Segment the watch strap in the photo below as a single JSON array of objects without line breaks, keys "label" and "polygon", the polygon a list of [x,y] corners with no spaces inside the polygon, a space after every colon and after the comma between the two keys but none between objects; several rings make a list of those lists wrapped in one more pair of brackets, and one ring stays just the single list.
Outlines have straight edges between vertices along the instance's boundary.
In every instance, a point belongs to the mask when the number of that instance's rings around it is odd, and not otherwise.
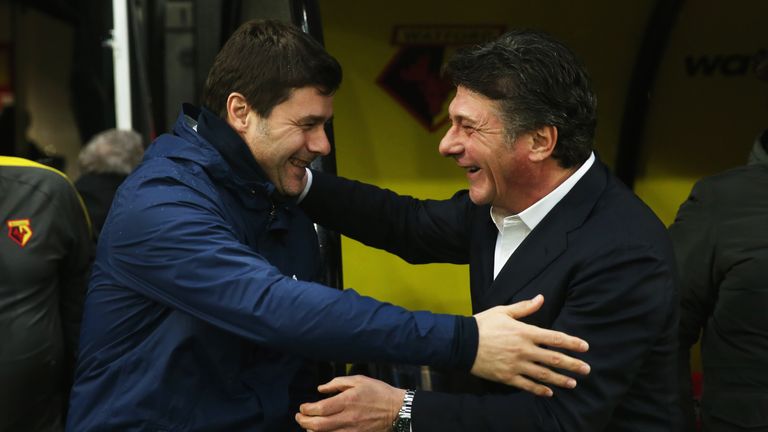
[{"label": "watch strap", "polygon": [[415,390],[406,390],[401,407],[393,423],[392,428],[392,432],[411,432],[411,417],[413,400],[415,395]]}]

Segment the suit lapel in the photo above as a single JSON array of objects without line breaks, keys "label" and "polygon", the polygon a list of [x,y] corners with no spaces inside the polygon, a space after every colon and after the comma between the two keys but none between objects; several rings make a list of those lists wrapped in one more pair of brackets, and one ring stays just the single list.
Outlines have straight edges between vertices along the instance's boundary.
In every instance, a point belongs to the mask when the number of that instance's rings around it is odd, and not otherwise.
[{"label": "suit lapel", "polygon": [[488,308],[481,308],[479,301],[487,296],[493,281],[493,262],[495,251],[495,243],[497,238],[498,232],[490,217],[490,205],[483,205],[475,212],[472,235],[471,266],[470,270],[472,309],[475,313],[479,312]]},{"label": "suit lapel", "polygon": [[[483,310],[496,305],[512,303],[513,298],[568,248],[568,233],[582,225],[605,187],[608,173],[604,165],[597,158],[593,165],[568,193],[547,215],[525,239],[507,261],[497,277],[490,286],[473,305]],[[496,236],[491,242],[491,257],[493,257]],[[492,278],[492,262],[487,274]],[[532,297],[540,291],[525,294]]]}]

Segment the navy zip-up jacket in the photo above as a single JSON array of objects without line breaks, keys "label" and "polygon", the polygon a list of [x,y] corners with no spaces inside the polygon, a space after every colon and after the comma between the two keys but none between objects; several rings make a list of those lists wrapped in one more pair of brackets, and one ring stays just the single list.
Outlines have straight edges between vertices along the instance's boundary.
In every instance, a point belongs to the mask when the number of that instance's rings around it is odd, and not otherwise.
[{"label": "navy zip-up jacket", "polygon": [[100,238],[82,324],[81,346],[67,427],[71,431],[108,430],[144,430],[279,431],[297,429],[292,412],[307,397],[301,391],[317,384],[306,371],[309,360],[367,361],[371,360],[425,364],[470,369],[477,349],[477,328],[474,319],[410,311],[362,296],[351,290],[340,291],[311,282],[319,274],[317,238],[312,223],[294,203],[277,195],[239,136],[225,122],[209,112],[185,105],[172,133],[161,136],[149,148],[141,165],[120,186]]}]

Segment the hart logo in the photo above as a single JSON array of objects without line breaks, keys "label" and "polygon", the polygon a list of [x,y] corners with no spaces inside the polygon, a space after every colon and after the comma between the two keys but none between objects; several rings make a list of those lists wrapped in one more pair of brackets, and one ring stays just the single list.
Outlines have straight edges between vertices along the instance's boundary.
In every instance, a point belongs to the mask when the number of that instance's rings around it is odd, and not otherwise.
[{"label": "hart logo", "polygon": [[402,46],[376,81],[381,86],[427,129],[432,132],[447,122],[448,118],[445,106],[453,88],[452,84],[439,74],[448,48],[480,43],[497,38],[504,30],[504,26],[397,26],[393,30],[392,44]]},{"label": "hart logo", "polygon": [[24,247],[32,237],[33,233],[29,219],[21,219],[17,220],[7,220],[8,231],[8,235],[11,239],[22,247]]}]

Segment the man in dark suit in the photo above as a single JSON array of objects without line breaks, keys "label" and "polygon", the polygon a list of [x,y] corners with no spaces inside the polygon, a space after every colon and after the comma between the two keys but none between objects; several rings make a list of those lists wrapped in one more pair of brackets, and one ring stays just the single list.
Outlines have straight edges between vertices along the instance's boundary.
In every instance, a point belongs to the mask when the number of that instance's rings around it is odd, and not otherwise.
[{"label": "man in dark suit", "polygon": [[[452,124],[439,146],[441,155],[453,158],[465,172],[470,188],[446,200],[419,200],[344,179],[313,172],[302,206],[317,222],[374,247],[385,249],[412,263],[441,262],[470,263],[472,305],[475,312],[541,294],[547,299],[541,310],[527,318],[527,322],[578,336],[590,342],[590,351],[580,355],[593,369],[573,390],[561,390],[547,399],[468,377],[449,393],[405,391],[366,377],[340,377],[319,388],[326,393],[341,393],[321,402],[303,405],[296,421],[309,430],[498,431],[672,431],[677,428],[676,395],[677,297],[673,253],[668,233],[652,211],[610,174],[592,151],[597,104],[586,72],[570,50],[544,33],[515,30],[488,44],[459,53],[445,67],[458,90],[448,110]],[[531,364],[527,376],[541,380],[547,372]]]}]

